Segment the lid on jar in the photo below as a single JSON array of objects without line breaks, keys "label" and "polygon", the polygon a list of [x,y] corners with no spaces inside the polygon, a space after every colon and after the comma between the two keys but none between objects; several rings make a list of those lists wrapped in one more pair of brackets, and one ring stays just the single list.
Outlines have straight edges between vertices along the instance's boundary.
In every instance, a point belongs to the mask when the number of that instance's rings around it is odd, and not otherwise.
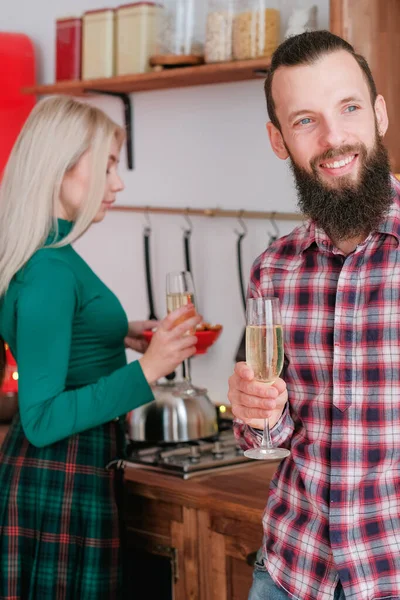
[{"label": "lid on jar", "polygon": [[69,15],[71,16],[67,16],[56,18],[56,23],[61,22],[82,20],[82,17],[77,15]]},{"label": "lid on jar", "polygon": [[143,1],[140,1],[132,3],[128,4],[125,4],[118,6],[116,10],[131,8],[133,7],[146,5],[149,6],[163,6],[162,4],[155,2]]},{"label": "lid on jar", "polygon": [[85,11],[84,13],[85,17],[87,15],[91,15],[97,13],[109,12],[113,12],[116,10],[113,8],[104,8],[100,9],[96,9]]}]

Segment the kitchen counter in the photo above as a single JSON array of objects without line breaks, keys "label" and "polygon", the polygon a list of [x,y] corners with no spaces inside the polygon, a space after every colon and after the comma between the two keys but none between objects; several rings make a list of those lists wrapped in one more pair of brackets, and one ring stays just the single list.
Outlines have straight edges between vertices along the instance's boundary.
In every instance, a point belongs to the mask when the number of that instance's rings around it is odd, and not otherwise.
[{"label": "kitchen counter", "polygon": [[[146,470],[142,467],[128,465],[125,469],[125,519],[128,542],[128,559],[131,566],[131,592],[133,597],[135,587],[151,583],[149,597],[166,600],[245,600],[252,582],[252,567],[256,552],[262,543],[262,515],[267,499],[269,483],[279,464],[255,461],[239,467],[235,466],[185,480],[172,475]],[[162,583],[160,557],[170,566],[170,579]],[[151,575],[156,571],[161,574],[156,579]]]},{"label": "kitchen counter", "polygon": [[131,489],[145,497],[181,504],[197,509],[210,511],[216,513],[222,511],[227,516],[246,519],[250,522],[260,524],[262,514],[267,498],[269,483],[279,464],[260,461],[254,461],[243,465],[229,467],[203,475],[198,475],[188,480],[184,480],[178,477],[146,470],[141,467],[132,466],[128,464],[125,470],[125,480]]}]

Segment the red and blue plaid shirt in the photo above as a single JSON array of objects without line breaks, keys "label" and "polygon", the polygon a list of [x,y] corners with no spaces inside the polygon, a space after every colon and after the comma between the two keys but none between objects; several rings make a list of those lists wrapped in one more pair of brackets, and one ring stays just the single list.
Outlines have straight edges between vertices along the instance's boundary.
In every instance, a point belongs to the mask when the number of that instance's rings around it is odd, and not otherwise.
[{"label": "red and blue plaid shirt", "polygon": [[[290,447],[292,454],[281,463],[271,483],[269,497],[263,520],[264,532],[264,560],[270,575],[293,598],[301,600],[332,600],[339,577],[347,600],[400,599],[400,184],[393,180],[396,195],[390,212],[377,229],[347,257],[343,255],[323,232],[310,222],[295,229],[292,233],[273,244],[253,265],[249,290],[251,296],[278,296],[281,302],[286,360],[282,376],[287,383],[289,402],[279,422],[272,430],[274,444]],[[259,446],[262,433],[236,421],[235,432],[243,447]]]}]

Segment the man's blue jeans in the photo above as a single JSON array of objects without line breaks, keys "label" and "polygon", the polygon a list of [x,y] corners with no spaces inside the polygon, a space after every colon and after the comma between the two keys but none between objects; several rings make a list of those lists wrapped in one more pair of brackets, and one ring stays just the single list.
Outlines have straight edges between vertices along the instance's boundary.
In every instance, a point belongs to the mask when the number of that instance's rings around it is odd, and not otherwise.
[{"label": "man's blue jeans", "polygon": [[[276,585],[265,568],[260,562],[256,562],[253,574],[253,583],[247,600],[293,600],[293,597],[288,595],[284,590]],[[333,600],[345,600],[344,592],[341,585],[339,584],[334,594]]]}]

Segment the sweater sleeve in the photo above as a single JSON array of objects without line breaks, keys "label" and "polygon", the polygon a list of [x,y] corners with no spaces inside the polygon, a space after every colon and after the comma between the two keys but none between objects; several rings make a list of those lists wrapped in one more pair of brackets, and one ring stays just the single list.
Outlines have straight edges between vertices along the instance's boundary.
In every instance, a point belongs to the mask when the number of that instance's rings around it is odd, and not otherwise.
[{"label": "sweater sleeve", "polygon": [[94,383],[72,390],[65,390],[70,355],[73,319],[78,300],[78,289],[75,276],[71,268],[63,261],[50,260],[44,265],[31,266],[20,291],[17,304],[17,324],[16,341],[19,376],[19,406],[22,425],[29,441],[35,446],[42,447],[61,440],[69,436],[100,425],[152,400],[153,394],[137,360],[100,379]]}]

